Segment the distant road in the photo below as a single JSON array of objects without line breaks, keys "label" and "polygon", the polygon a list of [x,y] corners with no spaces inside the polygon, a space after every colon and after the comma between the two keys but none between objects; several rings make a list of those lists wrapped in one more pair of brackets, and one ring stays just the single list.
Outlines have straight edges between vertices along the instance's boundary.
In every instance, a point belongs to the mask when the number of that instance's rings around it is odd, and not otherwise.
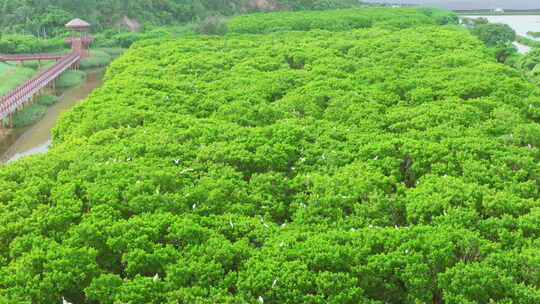
[{"label": "distant road", "polygon": [[398,3],[418,5],[453,10],[472,10],[500,8],[509,9],[540,9],[540,0],[363,0],[363,2],[374,3],[372,2],[394,3]]}]

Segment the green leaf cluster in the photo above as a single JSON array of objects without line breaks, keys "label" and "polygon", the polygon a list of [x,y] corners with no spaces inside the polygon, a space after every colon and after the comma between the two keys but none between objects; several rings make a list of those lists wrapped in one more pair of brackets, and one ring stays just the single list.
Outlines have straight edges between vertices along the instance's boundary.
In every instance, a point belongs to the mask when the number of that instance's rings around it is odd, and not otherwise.
[{"label": "green leaf cluster", "polygon": [[0,37],[0,53],[5,53],[9,54],[18,53],[61,52],[66,48],[66,44],[63,39],[58,38],[43,40],[36,37],[32,35],[5,35]]},{"label": "green leaf cluster", "polygon": [[506,44],[515,41],[516,37],[516,33],[509,25],[505,24],[487,23],[489,24],[477,24],[471,29],[471,33],[476,36],[485,43],[489,46],[495,46],[501,44]]},{"label": "green leaf cluster", "polygon": [[47,94],[44,94],[37,96],[36,103],[45,106],[51,106],[55,104],[58,100],[58,97],[54,95]]},{"label": "green leaf cluster", "polygon": [[47,105],[41,103],[32,104],[28,105],[21,110],[15,113],[13,117],[13,127],[18,128],[29,126],[40,120],[47,112]]},{"label": "green leaf cluster", "polygon": [[102,67],[107,66],[112,60],[112,56],[107,53],[107,52],[99,50],[93,50],[91,51],[90,52],[90,56],[86,58],[84,58],[79,62],[80,66],[80,68],[85,69],[89,68]]}]

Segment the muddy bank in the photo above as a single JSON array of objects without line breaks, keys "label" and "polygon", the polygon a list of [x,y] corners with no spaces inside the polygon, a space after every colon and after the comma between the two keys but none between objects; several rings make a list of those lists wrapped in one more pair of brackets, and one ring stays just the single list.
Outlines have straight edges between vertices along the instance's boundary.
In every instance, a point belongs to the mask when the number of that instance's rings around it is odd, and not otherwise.
[{"label": "muddy bank", "polygon": [[99,68],[97,69],[86,70],[86,78],[79,86],[59,92],[60,96],[59,101],[48,109],[47,114],[39,121],[35,124],[31,126],[23,128],[10,130],[8,129],[0,130],[0,162],[7,162],[15,160],[23,156],[32,154],[43,153],[47,151],[51,141],[51,131],[54,127],[60,114],[76,105],[81,100],[88,96],[92,90],[101,86],[105,68]]}]

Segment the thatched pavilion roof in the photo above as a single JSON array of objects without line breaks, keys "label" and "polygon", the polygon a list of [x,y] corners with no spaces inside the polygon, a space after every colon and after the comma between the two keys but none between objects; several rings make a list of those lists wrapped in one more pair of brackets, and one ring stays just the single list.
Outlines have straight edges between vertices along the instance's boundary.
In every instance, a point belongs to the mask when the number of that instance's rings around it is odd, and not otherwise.
[{"label": "thatched pavilion roof", "polygon": [[75,29],[79,29],[86,28],[90,27],[90,24],[82,19],[77,18],[72,20],[65,25],[68,28]]}]

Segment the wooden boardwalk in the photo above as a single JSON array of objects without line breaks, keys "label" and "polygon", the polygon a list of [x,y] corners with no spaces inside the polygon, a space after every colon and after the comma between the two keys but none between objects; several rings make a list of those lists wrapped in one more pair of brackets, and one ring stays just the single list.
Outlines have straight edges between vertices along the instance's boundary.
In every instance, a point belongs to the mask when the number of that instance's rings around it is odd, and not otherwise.
[{"label": "wooden boardwalk", "polygon": [[26,82],[22,85],[12,90],[0,98],[0,128],[6,126],[13,127],[13,115],[17,110],[22,110],[25,105],[34,101],[34,97],[42,92],[48,87],[54,88],[55,81],[59,76],[67,70],[73,68],[78,68],[81,58],[89,57],[89,44],[94,40],[85,33],[90,26],[86,21],[76,18],[67,23],[66,27],[72,31],[71,37],[67,38],[65,42],[71,44],[71,52],[67,53],[45,54],[18,54],[12,55],[0,54],[0,62],[5,61],[33,61],[56,60],[57,62],[52,66]]},{"label": "wooden boardwalk", "polygon": [[[22,109],[25,105],[33,100],[33,96],[39,93],[44,89],[54,84],[55,80],[63,73],[69,69],[78,67],[82,52],[81,43],[74,43],[71,53],[63,54],[55,64],[46,70],[40,73],[22,85],[12,90],[0,98],[0,128],[4,126],[4,122],[7,118],[10,126],[12,123],[12,116],[14,112]],[[35,58],[49,58],[41,60],[56,60],[50,58],[56,58],[61,54],[50,54],[50,57],[42,56],[47,54],[36,54],[32,55],[25,55],[17,58],[28,58],[34,55],[33,59],[27,59],[30,60],[39,60]],[[3,61],[1,57],[0,56],[0,61]]]}]

